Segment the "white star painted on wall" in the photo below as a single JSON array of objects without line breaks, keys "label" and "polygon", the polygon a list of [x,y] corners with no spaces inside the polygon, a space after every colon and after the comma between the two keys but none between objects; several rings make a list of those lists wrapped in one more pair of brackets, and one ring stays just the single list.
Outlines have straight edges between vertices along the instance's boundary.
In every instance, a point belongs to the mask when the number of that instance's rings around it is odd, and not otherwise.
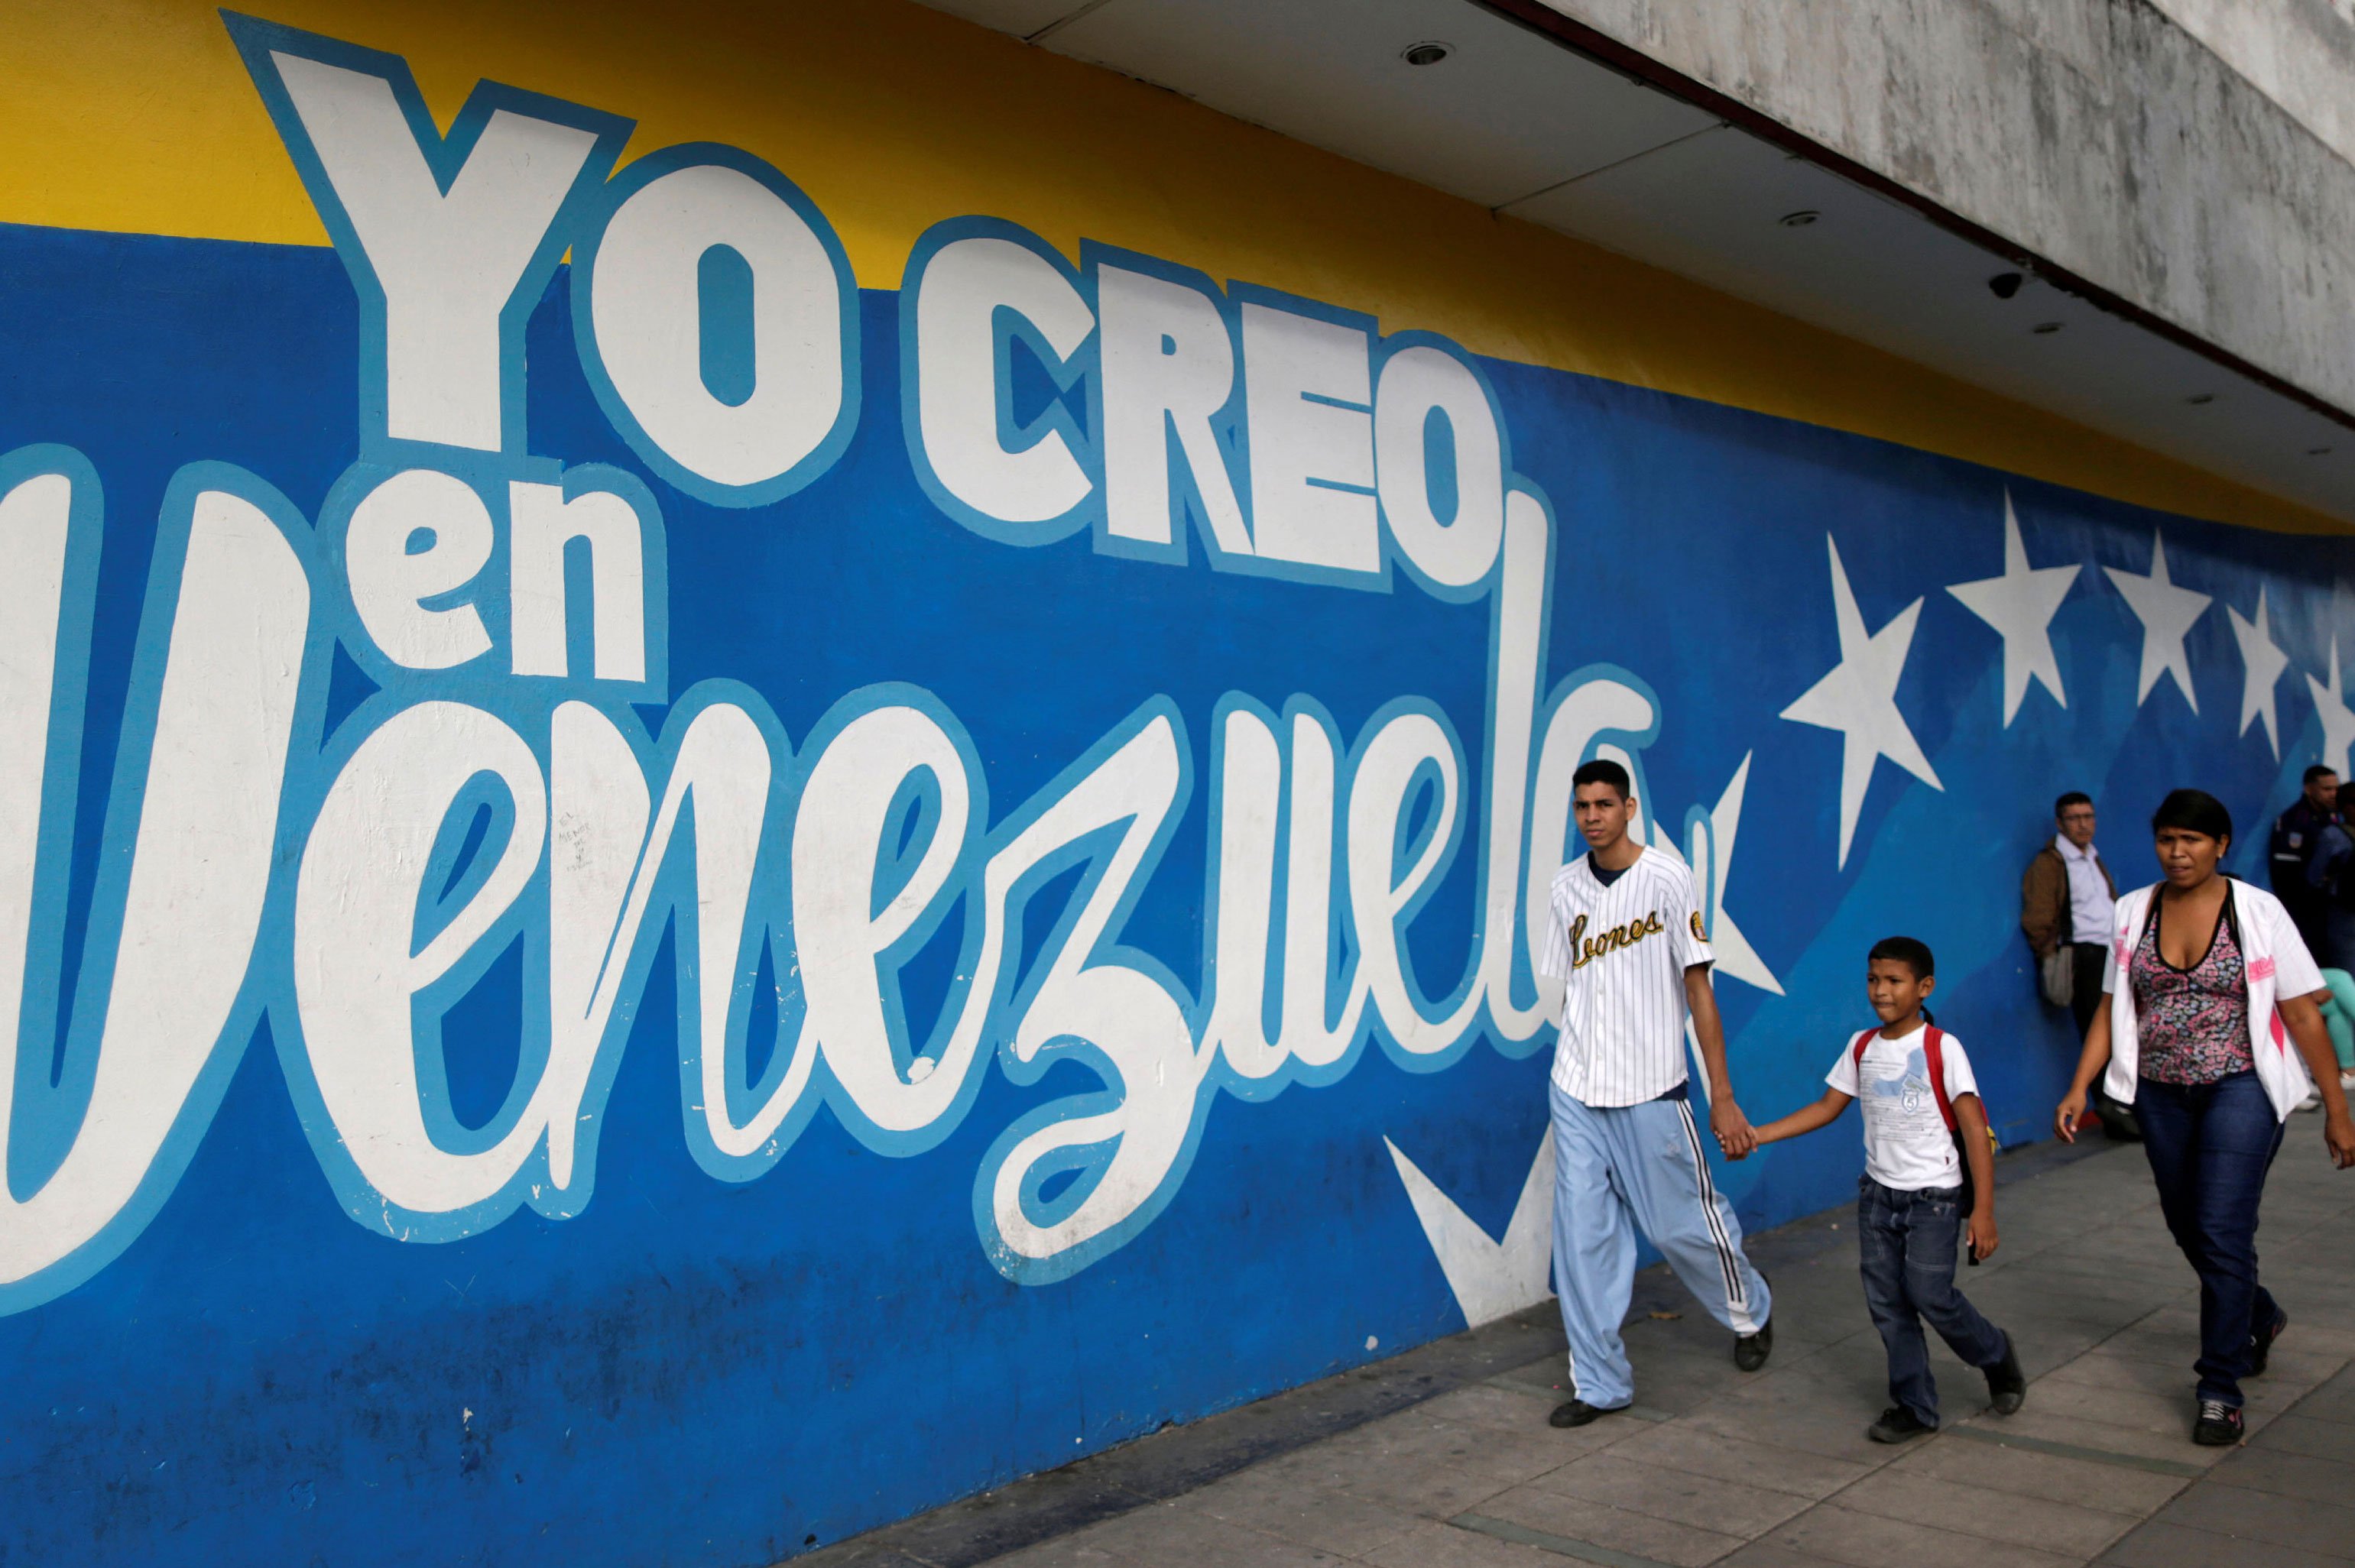
[{"label": "white star painted on wall", "polygon": [[2339,647],[2334,638],[2329,657],[2329,679],[2327,686],[2309,674],[2306,679],[2323,728],[2323,743],[2320,761],[2344,778],[2348,777],[2350,746],[2355,746],[2355,712],[2350,712],[2342,691]]},{"label": "white star painted on wall", "polygon": [[[1716,806],[1704,814],[1696,807],[1688,816],[1688,845],[1679,847],[1671,830],[1651,814],[1648,801],[1630,830],[1630,836],[1689,867],[1699,885],[1704,927],[1717,955],[1717,972],[1780,995],[1784,989],[1722,906],[1753,754],[1746,754]],[[1596,754],[1618,761],[1635,776],[1634,762],[1623,749],[1605,745]]]},{"label": "white star painted on wall", "polygon": [[2195,715],[2198,711],[2185,645],[2185,636],[2211,601],[2211,597],[2174,585],[2169,578],[2162,536],[2155,532],[2152,567],[2147,575],[2136,575],[2113,567],[2104,570],[2142,623],[2144,634],[2137,692],[2137,706],[2147,698],[2162,673],[2171,675]]},{"label": "white star painted on wall", "polygon": [[1696,810],[1689,822],[1689,864],[1696,870],[1700,885],[1704,925],[1716,955],[1715,971],[1777,995],[1785,993],[1779,982],[1724,907],[1724,895],[1735,846],[1752,755],[1746,754],[1716,805],[1705,816]]},{"label": "white star painted on wall", "polygon": [[1878,632],[1868,635],[1835,542],[1827,535],[1840,661],[1828,674],[1781,713],[1783,718],[1842,733],[1838,863],[1844,867],[1875,763],[1883,756],[1934,789],[1944,788],[1897,707],[1894,697],[1923,600],[1917,598]]},{"label": "white star painted on wall", "polygon": [[2012,503],[2008,492],[2005,496],[2005,563],[2002,576],[1949,586],[1948,592],[2000,634],[2002,641],[2004,724],[2007,728],[2014,719],[2032,679],[2041,683],[2062,708],[2068,706],[2062,674],[2050,638],[2049,624],[2081,571],[2079,565],[2030,568]]},{"label": "white star painted on wall", "polygon": [[2246,620],[2228,604],[2226,612],[2244,665],[2244,682],[2239,733],[2244,736],[2253,724],[2261,717],[2276,762],[2280,755],[2275,686],[2289,663],[2287,655],[2271,641],[2265,589],[2261,587],[2254,622]]},{"label": "white star painted on wall", "polygon": [[1468,1326],[1476,1327],[1544,1300],[1550,1293],[1549,1276],[1554,1160],[1550,1134],[1542,1139],[1502,1241],[1492,1239],[1388,1139],[1383,1139],[1418,1219]]}]

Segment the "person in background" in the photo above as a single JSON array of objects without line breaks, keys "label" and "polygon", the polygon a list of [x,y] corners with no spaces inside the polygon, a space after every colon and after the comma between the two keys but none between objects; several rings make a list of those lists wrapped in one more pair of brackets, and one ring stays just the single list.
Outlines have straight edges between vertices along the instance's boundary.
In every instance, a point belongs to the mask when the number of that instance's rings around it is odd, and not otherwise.
[{"label": "person in background", "polygon": [[2328,934],[2324,925],[2328,898],[2312,870],[2316,852],[2323,846],[2328,831],[2341,824],[2338,805],[2339,779],[2331,767],[2317,764],[2304,770],[2302,795],[2275,822],[2269,846],[2269,872],[2272,889],[2289,912],[2310,954],[2328,953]]},{"label": "person in background", "polygon": [[2309,948],[2318,963],[2326,969],[2355,969],[2355,842],[2342,818],[2326,821],[2306,842],[2305,886],[2315,910],[2310,923],[2301,923],[2302,933],[2311,930]]},{"label": "person in background", "polygon": [[[2342,1090],[2355,1090],[2355,842],[2342,819],[2325,821],[2318,833],[2306,840],[2306,885],[2319,906],[2311,924],[2319,938],[2309,937],[2309,947],[2330,993],[2320,1005],[2339,1060]],[[2318,1097],[2311,1096],[2297,1108],[2308,1111],[2318,1107]]]},{"label": "person in background", "polygon": [[2320,972],[2328,994],[2320,1003],[2320,1010],[2337,1057],[2342,1093],[2355,1097],[2355,975],[2344,969],[2325,965]]},{"label": "person in background", "polygon": [[2113,1097],[2134,1105],[2168,1228],[2200,1279],[2200,1342],[2193,1442],[2214,1446],[2238,1444],[2243,1434],[2242,1379],[2261,1374],[2289,1316],[2260,1284],[2254,1239],[2265,1179],[2291,1113],[2311,1089],[2320,1093],[2326,1146],[2336,1168],[2355,1167],[2355,1129],[2318,1003],[2328,992],[2286,909],[2275,896],[2220,874],[2219,863],[2232,842],[2232,819],[2222,802],[2200,789],[2177,789],[2165,798],[2151,822],[2163,881],[2119,899],[2102,1001],[2069,1091],[2054,1111],[2056,1135],[2073,1143],[2088,1090],[2100,1074]]},{"label": "person in background", "polygon": [[[2062,946],[2069,948],[2073,973],[2072,1012],[2075,1029],[2073,1042],[2082,1045],[2101,999],[2101,984],[2115,898],[2115,884],[2094,842],[2097,821],[2094,802],[2082,790],[2062,794],[2054,803],[2056,835],[2034,855],[2022,878],[2021,927],[2040,963]],[[2096,1093],[2095,1110],[2107,1132],[2123,1139],[2137,1136],[2131,1110]]]}]

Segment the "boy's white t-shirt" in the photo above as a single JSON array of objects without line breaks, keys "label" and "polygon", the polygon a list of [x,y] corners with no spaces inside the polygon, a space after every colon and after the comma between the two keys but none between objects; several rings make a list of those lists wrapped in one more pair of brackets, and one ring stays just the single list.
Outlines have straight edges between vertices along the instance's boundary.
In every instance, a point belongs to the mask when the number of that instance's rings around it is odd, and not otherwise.
[{"label": "boy's white t-shirt", "polygon": [[[1861,1102],[1867,1174],[1884,1186],[1902,1191],[1958,1187],[1963,1180],[1961,1160],[1929,1084],[1925,1027],[1919,1027],[1897,1040],[1886,1039],[1876,1028],[1863,1052],[1860,1085],[1853,1034],[1846,1037],[1838,1059],[1825,1078],[1829,1087]],[[1975,1078],[1961,1043],[1953,1033],[1945,1032],[1940,1046],[1947,1101],[1977,1092]]]}]

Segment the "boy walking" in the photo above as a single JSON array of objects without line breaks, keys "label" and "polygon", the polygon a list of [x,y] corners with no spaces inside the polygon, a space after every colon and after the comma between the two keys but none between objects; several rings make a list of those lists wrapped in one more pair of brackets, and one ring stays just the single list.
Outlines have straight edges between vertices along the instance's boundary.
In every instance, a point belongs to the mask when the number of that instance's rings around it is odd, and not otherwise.
[{"label": "boy walking", "polygon": [[1868,994],[1881,1026],[1847,1040],[1817,1104],[1754,1129],[1760,1145],[1817,1130],[1837,1118],[1852,1099],[1862,1099],[1866,1171],[1859,1182],[1858,1223],[1861,1276],[1869,1307],[1887,1351],[1891,1404],[1867,1431],[1872,1440],[1894,1445],[1938,1427],[1937,1394],[1922,1326],[1925,1319],[1961,1360],[1984,1372],[1995,1413],[2009,1415],[2023,1404],[2026,1383],[2009,1336],[1992,1324],[1955,1287],[1957,1229],[1966,1221],[1973,1261],[1989,1256],[1998,1247],[1993,1174],[1987,1125],[1966,1054],[1957,1038],[1938,1029],[1923,1004],[1935,987],[1934,957],[1925,943],[1894,936],[1874,945],[1869,956]]}]

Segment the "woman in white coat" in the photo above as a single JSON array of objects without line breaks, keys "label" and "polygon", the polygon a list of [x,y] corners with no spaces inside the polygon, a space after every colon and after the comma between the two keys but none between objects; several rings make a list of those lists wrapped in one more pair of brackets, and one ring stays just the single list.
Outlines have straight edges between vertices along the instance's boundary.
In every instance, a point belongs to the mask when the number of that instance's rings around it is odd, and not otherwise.
[{"label": "woman in white coat", "polygon": [[2264,1181],[2289,1113],[2311,1092],[2320,1093],[2326,1144],[2337,1168],[2355,1166],[2355,1131],[2318,1005],[2325,983],[2287,912],[2275,895],[2218,872],[2232,834],[2229,811],[2206,792],[2179,789],[2165,799],[2152,821],[2162,882],[2120,897],[2098,1006],[2070,1091],[2056,1110],[2056,1133],[2070,1142],[2097,1075],[2109,1096],[2134,1107],[2169,1230],[2200,1280],[2200,1345],[2194,1441],[2211,1446],[2238,1443],[2243,1431],[2241,1379],[2260,1373],[2288,1317],[2259,1282],[2254,1237]]}]

